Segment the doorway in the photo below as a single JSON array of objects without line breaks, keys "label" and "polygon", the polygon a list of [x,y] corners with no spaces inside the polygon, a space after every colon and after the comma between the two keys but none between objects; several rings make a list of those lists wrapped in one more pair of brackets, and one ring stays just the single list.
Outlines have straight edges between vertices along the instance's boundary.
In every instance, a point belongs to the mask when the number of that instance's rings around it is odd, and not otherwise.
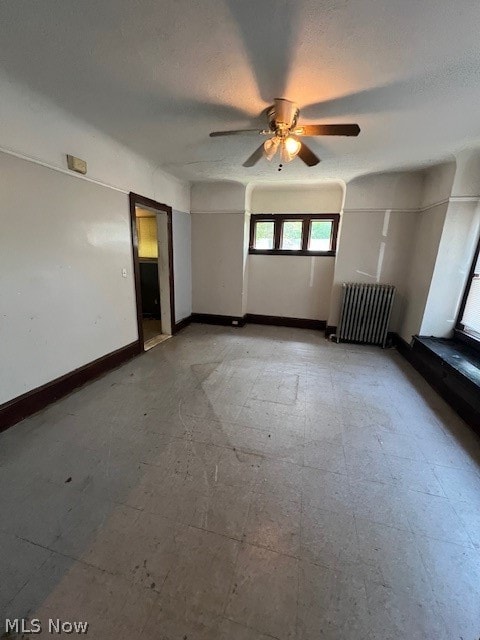
[{"label": "doorway", "polygon": [[142,350],[148,350],[172,336],[174,328],[174,290],[173,265],[172,208],[140,195],[130,193],[130,206],[135,283],[139,342]]}]

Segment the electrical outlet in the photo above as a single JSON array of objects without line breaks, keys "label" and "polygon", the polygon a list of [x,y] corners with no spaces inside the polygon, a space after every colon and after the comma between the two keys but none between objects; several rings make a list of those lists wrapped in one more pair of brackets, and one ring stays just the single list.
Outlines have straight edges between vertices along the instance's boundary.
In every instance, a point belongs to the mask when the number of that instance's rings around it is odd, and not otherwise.
[{"label": "electrical outlet", "polygon": [[122,270],[122,276],[123,278],[127,278],[127,270],[128,269],[124,268]]}]

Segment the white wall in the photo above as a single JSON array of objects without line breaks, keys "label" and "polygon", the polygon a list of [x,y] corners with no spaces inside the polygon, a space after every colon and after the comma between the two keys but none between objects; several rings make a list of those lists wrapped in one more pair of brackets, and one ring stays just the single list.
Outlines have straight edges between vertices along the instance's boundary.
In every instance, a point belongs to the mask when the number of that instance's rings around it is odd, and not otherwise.
[{"label": "white wall", "polygon": [[402,322],[407,293],[407,275],[419,204],[422,194],[424,176],[422,172],[396,172],[363,176],[347,183],[344,207],[341,223],[333,283],[328,324],[336,326],[339,320],[342,291],[341,282],[364,282],[393,284],[397,287],[396,298],[390,328],[394,331],[398,330]]},{"label": "white wall", "polygon": [[250,192],[250,200],[249,207],[252,213],[338,213],[342,207],[344,195],[344,183],[340,182],[300,185],[259,185],[252,188]]},{"label": "white wall", "polygon": [[244,315],[246,288],[245,262],[246,258],[245,233],[248,228],[248,215],[246,211],[246,187],[239,183],[226,181],[219,182],[193,183],[191,193],[192,227],[192,260],[193,312],[240,317]]},{"label": "white wall", "polygon": [[[0,370],[0,404],[98,358],[137,339],[128,199],[125,194],[98,186],[5,154],[0,154],[0,336],[1,347]],[[122,278],[122,268],[127,268],[128,278]]]},{"label": "white wall", "polygon": [[218,212],[239,213],[245,212],[246,208],[246,187],[240,183],[229,181],[221,182],[202,182],[192,183],[191,188],[191,205],[190,209],[192,213]]},{"label": "white wall", "polygon": [[127,192],[132,191],[166,204],[182,211],[190,211],[190,187],[188,183],[181,181],[166,173],[100,131],[70,115],[45,98],[9,80],[0,74],[0,150],[8,150],[34,158],[53,167],[67,170],[66,153],[86,159],[88,166],[88,178],[116,187]]},{"label": "white wall", "polygon": [[363,210],[370,211],[380,209],[390,209],[405,210],[418,209],[422,194],[424,177],[423,171],[398,172],[371,174],[357,178],[347,183],[344,207],[345,211],[352,210],[356,211]]},{"label": "white wall", "polygon": [[431,283],[448,204],[444,203],[418,213],[418,219],[412,235],[412,247],[407,282],[406,302],[399,333],[407,342],[411,341],[413,335],[420,333]]},{"label": "white wall", "polygon": [[341,282],[360,282],[394,284],[397,289],[390,327],[392,331],[397,331],[400,325],[407,293],[407,279],[412,239],[418,214],[414,211],[353,211],[343,212],[335,269],[330,316],[327,323],[334,326],[338,325],[342,291]]},{"label": "white wall", "polygon": [[474,193],[480,193],[479,154],[469,151],[460,153],[455,160],[431,167],[425,171],[422,201],[423,209],[419,212],[413,247],[408,283],[407,302],[400,334],[409,342],[414,334],[431,335],[439,337],[451,337],[457,318],[460,301],[478,237],[479,220],[478,199]]},{"label": "white wall", "polygon": [[420,330],[421,335],[433,335],[439,337],[451,337],[456,324],[459,309],[465,285],[471,266],[478,240],[480,225],[480,210],[478,202],[453,202],[449,204],[443,227],[430,286],[429,293]]},{"label": "white wall", "polygon": [[175,321],[178,322],[183,319],[190,316],[192,312],[192,265],[191,242],[191,217],[189,213],[174,210],[172,215],[173,255],[174,259],[175,297]]},{"label": "white wall", "polygon": [[243,248],[244,244],[245,214],[238,213],[198,212],[192,214],[192,256],[193,312],[232,316],[238,317],[243,315],[244,270],[243,266],[244,260]]},{"label": "white wall", "polygon": [[[327,320],[329,313],[330,299],[334,268],[335,258],[323,256],[280,256],[248,255],[248,293],[247,312],[253,314],[310,319]],[[316,185],[261,185],[253,187],[249,192],[251,213],[340,213],[344,196],[344,183],[325,183]]]},{"label": "white wall", "polygon": [[[48,100],[0,76],[0,214],[1,224],[0,247],[1,274],[0,287],[1,323],[0,404],[92,361],[137,339],[129,218],[128,192],[133,191],[187,212],[190,208],[190,185],[170,176],[107,136],[68,114]],[[185,227],[174,223],[174,244],[179,247],[177,265],[181,278],[178,288],[179,308],[188,310],[188,241],[177,236]],[[80,156],[88,162],[88,173],[86,179],[68,171],[66,165],[66,153]],[[121,276],[122,267],[127,269],[127,279]],[[184,270],[178,263],[183,260]]]},{"label": "white wall", "polygon": [[294,318],[326,320],[328,316],[335,258],[331,257],[283,256],[249,255],[248,313]]}]

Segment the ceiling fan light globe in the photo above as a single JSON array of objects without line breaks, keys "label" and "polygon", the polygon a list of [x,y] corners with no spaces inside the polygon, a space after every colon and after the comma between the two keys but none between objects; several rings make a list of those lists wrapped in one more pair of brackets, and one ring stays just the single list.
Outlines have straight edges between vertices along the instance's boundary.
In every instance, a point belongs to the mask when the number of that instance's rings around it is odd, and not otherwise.
[{"label": "ceiling fan light globe", "polygon": [[301,143],[293,137],[289,136],[282,141],[281,150],[281,158],[283,162],[287,163],[292,161],[296,157],[299,152],[301,148]]},{"label": "ceiling fan light globe", "polygon": [[279,140],[276,136],[272,138],[270,138],[264,142],[264,154],[267,160],[271,161],[275,155],[278,149],[279,144]]},{"label": "ceiling fan light globe", "polygon": [[301,143],[295,138],[291,136],[288,136],[285,140],[284,144],[285,148],[290,155],[294,157],[299,153],[301,147]]}]

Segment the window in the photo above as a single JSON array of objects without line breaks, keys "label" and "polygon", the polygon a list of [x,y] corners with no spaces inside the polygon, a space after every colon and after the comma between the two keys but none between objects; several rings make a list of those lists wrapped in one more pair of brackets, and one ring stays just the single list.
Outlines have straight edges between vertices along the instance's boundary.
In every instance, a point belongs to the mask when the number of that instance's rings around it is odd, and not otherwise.
[{"label": "window", "polygon": [[281,242],[281,250],[301,250],[302,246],[302,232],[303,222],[300,220],[285,220],[282,225]]},{"label": "window", "polygon": [[250,243],[249,252],[253,254],[296,255],[320,255],[335,256],[339,219],[339,214],[256,214],[251,216],[250,231]]},{"label": "window", "polygon": [[258,222],[255,227],[255,247],[258,249],[268,250],[273,249],[274,245],[274,222],[265,221],[263,222]]},{"label": "window", "polygon": [[308,246],[309,251],[328,251],[330,247],[332,232],[332,220],[312,220],[310,227],[310,232]]},{"label": "window", "polygon": [[459,315],[460,322],[457,328],[475,339],[480,340],[480,241],[479,243],[467,284]]}]

